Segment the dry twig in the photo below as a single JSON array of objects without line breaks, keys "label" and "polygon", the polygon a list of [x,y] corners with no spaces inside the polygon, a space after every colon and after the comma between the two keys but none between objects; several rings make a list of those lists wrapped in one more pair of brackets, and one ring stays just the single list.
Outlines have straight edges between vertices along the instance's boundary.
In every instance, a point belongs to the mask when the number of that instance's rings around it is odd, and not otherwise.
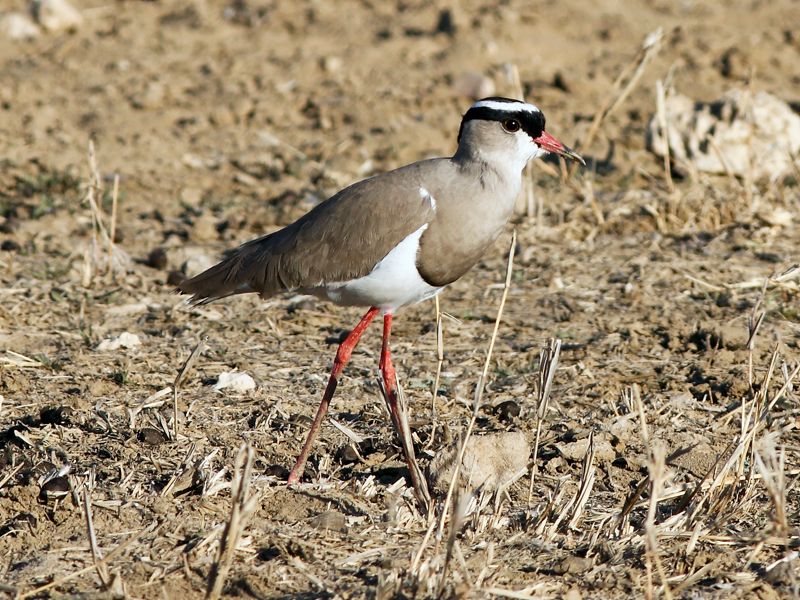
[{"label": "dry twig", "polygon": [[233,560],[233,556],[247,522],[255,509],[259,501],[259,496],[249,496],[249,490],[254,454],[249,444],[245,444],[240,449],[237,455],[231,492],[231,511],[221,536],[217,556],[210,572],[206,596],[206,600],[215,600],[220,597],[226,578]]},{"label": "dry twig", "polygon": [[554,338],[549,338],[547,345],[540,350],[539,370],[537,396],[536,430],[532,460],[528,498],[528,505],[530,506],[533,493],[534,480],[537,468],[538,451],[541,439],[541,432],[542,424],[548,408],[552,383],[557,369],[561,346],[561,340]]},{"label": "dry twig", "polygon": [[516,231],[513,231],[508,256],[506,274],[503,290],[499,307],[482,372],[476,386],[472,415],[466,431],[462,439],[445,501],[440,518],[437,537],[441,537],[454,490],[459,478],[462,464],[468,441],[475,424],[480,406],[484,389],[501,320],[511,281],[514,253],[516,245]]}]

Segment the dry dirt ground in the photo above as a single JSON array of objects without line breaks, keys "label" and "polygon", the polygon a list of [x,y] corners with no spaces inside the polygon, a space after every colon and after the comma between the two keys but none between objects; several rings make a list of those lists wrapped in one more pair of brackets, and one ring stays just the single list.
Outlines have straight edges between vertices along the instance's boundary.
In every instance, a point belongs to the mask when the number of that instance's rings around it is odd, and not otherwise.
[{"label": "dry dirt ground", "polygon": [[[725,176],[666,179],[662,162],[645,149],[646,124],[655,110],[655,82],[669,77],[677,92],[712,101],[729,89],[748,85],[796,101],[800,84],[800,4],[791,0],[733,2],[477,0],[463,2],[215,0],[149,2],[80,0],[84,23],[73,32],[47,33],[27,43],[0,39],[0,592],[20,597],[197,598],[205,593],[231,513],[231,486],[238,449],[247,442],[255,452],[246,492],[253,503],[222,581],[224,596],[267,598],[367,597],[664,598],[776,598],[797,596],[799,440],[795,368],[800,358],[800,315],[797,280],[775,278],[798,260],[798,177],[748,182]],[[496,500],[483,493],[424,543],[428,525],[405,482],[406,471],[376,383],[378,326],[365,337],[342,381],[330,415],[360,438],[358,445],[327,421],[298,490],[283,483],[322,390],[336,345],[360,313],[305,299],[240,297],[197,309],[186,308],[170,290],[182,272],[213,260],[224,249],[287,223],[349,181],[425,157],[452,153],[460,116],[481,84],[503,95],[517,95],[509,65],[516,65],[524,93],[546,111],[549,131],[571,144],[585,140],[594,114],[618,94],[613,81],[633,63],[646,35],[660,27],[664,41],[627,98],[605,119],[594,141],[578,144],[589,165],[564,180],[556,163],[532,168],[533,190],[544,206],[539,220],[520,214],[483,261],[442,295],[444,358],[434,417],[430,392],[437,368],[434,304],[407,308],[397,319],[393,348],[423,469],[466,429],[499,302],[511,229],[519,234],[512,281],[473,435],[522,430],[532,445],[536,432],[540,348],[553,336],[564,343],[541,430],[532,495],[527,474]],[[109,226],[115,174],[119,176],[115,269],[108,273],[108,246],[94,228],[87,196],[94,192],[101,218]],[[220,373],[236,369],[252,375],[258,389],[238,395],[212,389]],[[177,440],[173,432],[172,388],[178,371],[201,339],[206,345],[179,385]],[[140,346],[101,351],[98,344],[126,332],[139,336]],[[92,187],[88,141],[94,140],[99,178]],[[2,0],[0,8],[19,10],[22,3]],[[432,517],[438,518],[444,499],[436,496]]]}]

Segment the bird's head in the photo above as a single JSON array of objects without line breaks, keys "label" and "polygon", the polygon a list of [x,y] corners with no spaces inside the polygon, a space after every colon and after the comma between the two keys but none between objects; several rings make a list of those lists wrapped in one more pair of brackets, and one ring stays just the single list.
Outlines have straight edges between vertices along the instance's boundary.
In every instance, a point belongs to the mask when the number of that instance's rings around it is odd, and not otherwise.
[{"label": "bird's head", "polygon": [[545,117],[539,108],[532,104],[517,100],[499,97],[491,97],[480,100],[472,105],[463,117],[458,135],[459,153],[481,156],[493,159],[506,161],[523,167],[530,160],[541,157],[551,152],[583,163],[583,159],[575,152],[545,131]]}]

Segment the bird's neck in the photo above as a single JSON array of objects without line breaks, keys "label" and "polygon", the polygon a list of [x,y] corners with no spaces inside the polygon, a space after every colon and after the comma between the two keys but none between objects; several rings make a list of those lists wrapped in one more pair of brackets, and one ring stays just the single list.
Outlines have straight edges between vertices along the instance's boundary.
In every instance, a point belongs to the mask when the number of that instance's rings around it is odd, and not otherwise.
[{"label": "bird's neck", "polygon": [[527,161],[515,156],[509,156],[508,152],[494,152],[486,149],[480,150],[461,145],[451,160],[460,168],[481,173],[482,178],[494,180],[486,183],[491,183],[498,187],[498,192],[507,187],[512,195],[516,196],[521,186],[522,172]]}]

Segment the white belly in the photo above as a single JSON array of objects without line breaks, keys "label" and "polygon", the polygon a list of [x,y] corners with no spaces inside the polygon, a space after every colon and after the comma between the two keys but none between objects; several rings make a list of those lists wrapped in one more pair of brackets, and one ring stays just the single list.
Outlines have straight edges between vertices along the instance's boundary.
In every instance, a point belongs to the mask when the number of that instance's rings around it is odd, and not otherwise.
[{"label": "white belly", "polygon": [[421,278],[416,266],[420,237],[428,226],[427,223],[409,235],[380,261],[368,275],[349,281],[324,284],[304,291],[332,301],[337,304],[348,306],[375,306],[386,312],[391,312],[402,306],[418,302],[433,297],[444,288],[431,286]]}]

